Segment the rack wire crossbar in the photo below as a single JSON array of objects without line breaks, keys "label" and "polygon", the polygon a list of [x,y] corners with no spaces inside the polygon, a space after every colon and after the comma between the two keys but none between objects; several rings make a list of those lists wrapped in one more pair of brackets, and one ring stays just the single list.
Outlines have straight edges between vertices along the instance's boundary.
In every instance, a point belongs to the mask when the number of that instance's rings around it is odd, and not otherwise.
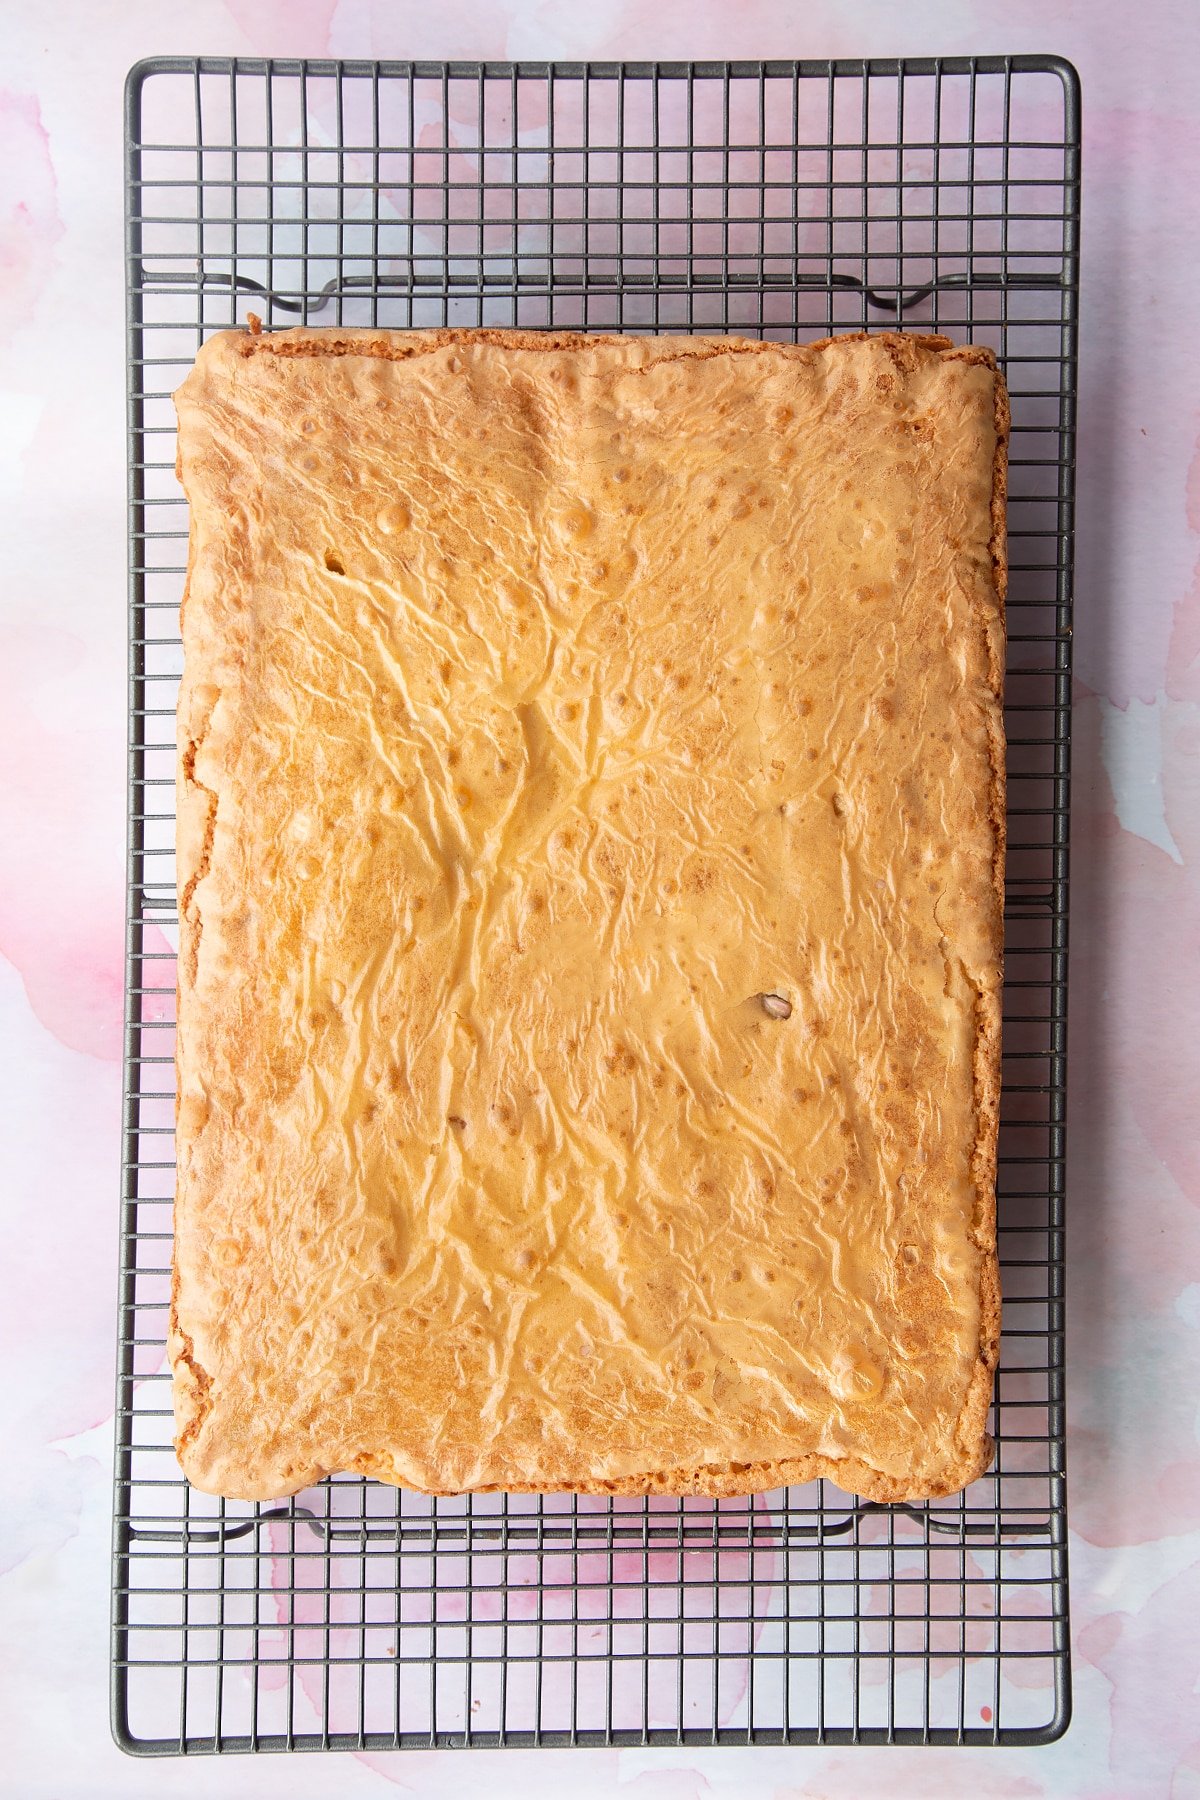
[{"label": "rack wire crossbar", "polygon": [[[130,498],[130,771],[128,980],[114,1556],[113,1721],[118,1743],[137,1754],[464,1745],[868,1743],[1036,1744],[1057,1737],[1069,1721],[1063,1342],[1068,813],[1079,219],[1079,89],[1073,69],[1053,57],[847,62],[513,64],[154,59],[131,72],[126,101]],[[435,1499],[338,1477],[281,1505],[230,1504],[192,1492],[174,1461],[165,1341],[171,1249],[175,915],[173,785],[186,510],[175,479],[172,394],[208,333],[241,321],[251,303],[267,323],[726,332],[792,341],[891,323],[993,346],[1011,390],[1006,967],[998,1213],[1005,1319],[993,1410],[996,1466],[959,1497],[923,1506],[856,1504],[826,1483],[729,1501],[500,1496]]]}]

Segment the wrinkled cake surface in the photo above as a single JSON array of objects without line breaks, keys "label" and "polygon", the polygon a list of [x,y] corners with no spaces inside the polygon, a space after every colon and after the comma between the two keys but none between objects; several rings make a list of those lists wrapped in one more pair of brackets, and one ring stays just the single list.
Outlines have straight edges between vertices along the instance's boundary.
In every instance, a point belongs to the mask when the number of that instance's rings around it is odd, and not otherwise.
[{"label": "wrinkled cake surface", "polygon": [[982,1471],[999,1321],[994,1225],[1003,851],[1004,391],[989,352],[887,333],[800,347],[726,339],[305,330],[213,337],[178,394],[180,465],[192,516],[179,721],[178,1174],[171,1351],[180,1460],[197,1487],[234,1497],[280,1497],[336,1470],[421,1488],[733,1493],[825,1476],[852,1492],[890,1501],[951,1493]]}]

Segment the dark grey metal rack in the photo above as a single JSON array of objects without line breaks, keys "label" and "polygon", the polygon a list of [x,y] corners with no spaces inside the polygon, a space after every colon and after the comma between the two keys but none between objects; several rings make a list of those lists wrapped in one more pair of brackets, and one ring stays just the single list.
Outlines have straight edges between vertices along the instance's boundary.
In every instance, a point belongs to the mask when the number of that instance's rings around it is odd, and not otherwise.
[{"label": "dark grey metal rack", "polygon": [[[1064,1133],[1071,623],[1078,284],[1079,90],[1074,70],[1052,56],[829,63],[450,64],[153,59],[132,71],[127,91],[130,504],[130,790],[127,1060],[115,1517],[113,1720],[118,1743],[137,1754],[448,1745],[879,1743],[1031,1744],[1056,1738],[1070,1717],[1063,1416]],[[791,340],[895,323],[994,346],[1010,382],[1009,853],[999,1228],[1006,1316],[994,1407],[996,1467],[954,1501],[902,1507],[855,1504],[826,1483],[726,1502],[482,1496],[441,1501],[339,1478],[279,1506],[222,1503],[191,1491],[174,1461],[164,1344],[171,1248],[175,906],[173,858],[174,704],[187,521],[174,470],[173,391],[208,332],[243,320],[250,306],[271,326],[300,322],[732,332]]]}]

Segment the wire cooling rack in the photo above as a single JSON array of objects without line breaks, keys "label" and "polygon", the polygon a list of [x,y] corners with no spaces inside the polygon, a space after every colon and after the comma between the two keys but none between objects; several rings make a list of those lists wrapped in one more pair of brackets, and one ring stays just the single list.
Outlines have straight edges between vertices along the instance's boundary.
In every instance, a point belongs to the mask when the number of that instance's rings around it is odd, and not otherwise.
[{"label": "wire cooling rack", "polygon": [[[131,715],[127,1063],[115,1528],[113,1718],[118,1743],[136,1753],[512,1744],[1047,1742],[1066,1728],[1069,1700],[1063,1432],[1063,1223],[1069,705],[1079,190],[1079,96],[1075,72],[1053,57],[891,62],[573,65],[284,62],[156,59],[133,70],[127,92]],[[190,1491],[174,1460],[164,1343],[171,1251],[175,901],[173,853],[174,707],[187,518],[174,473],[173,391],[208,332],[243,320],[249,305],[271,326],[299,322],[725,331],[790,340],[896,322],[996,348],[1012,393],[1008,687],[1009,852],[999,1223],[1005,1314],[994,1406],[996,1467],[952,1502],[896,1507],[856,1504],[826,1483],[725,1502],[483,1496],[433,1500],[355,1479],[333,1479],[283,1505],[225,1504]]]}]

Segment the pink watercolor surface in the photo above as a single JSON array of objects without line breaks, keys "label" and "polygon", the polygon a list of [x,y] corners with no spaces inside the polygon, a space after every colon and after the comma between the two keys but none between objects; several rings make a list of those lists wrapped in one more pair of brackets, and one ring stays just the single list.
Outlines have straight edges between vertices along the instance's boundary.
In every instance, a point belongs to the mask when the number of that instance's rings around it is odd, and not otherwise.
[{"label": "pink watercolor surface", "polygon": [[[1200,10],[1192,0],[1092,0],[914,0],[902,10],[882,0],[585,0],[468,0],[434,9],[404,0],[53,0],[0,9],[0,495],[5,569],[0,586],[0,1018],[3,1266],[0,1525],[0,1795],[51,1796],[468,1794],[706,1800],[708,1796],[1077,1796],[1103,1800],[1200,1794],[1200,1448],[1197,1407],[1200,1276],[1200,365],[1194,351],[1200,270]],[[107,1604],[121,1022],[124,731],[123,350],[120,89],[126,67],[148,53],[464,57],[849,56],[1057,50],[1079,65],[1085,88],[1085,184],[1072,948],[1069,1389],[1075,1723],[1064,1742],[1041,1750],[961,1753],[753,1751],[515,1753],[138,1765],[113,1750],[106,1724]]]}]

